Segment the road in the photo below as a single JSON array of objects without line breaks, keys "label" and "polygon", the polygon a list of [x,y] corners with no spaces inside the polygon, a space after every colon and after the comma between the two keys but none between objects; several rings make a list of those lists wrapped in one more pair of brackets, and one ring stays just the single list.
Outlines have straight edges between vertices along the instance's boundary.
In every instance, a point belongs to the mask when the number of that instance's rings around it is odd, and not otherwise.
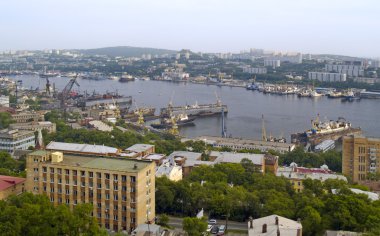
[{"label": "road", "polygon": [[[246,231],[248,226],[246,222],[242,222],[228,221],[228,229],[233,230],[237,230]],[[177,229],[182,229],[182,224],[183,218],[178,217],[174,217],[170,216],[169,219],[169,225]],[[224,224],[225,226],[226,221],[217,219],[218,226]]]}]

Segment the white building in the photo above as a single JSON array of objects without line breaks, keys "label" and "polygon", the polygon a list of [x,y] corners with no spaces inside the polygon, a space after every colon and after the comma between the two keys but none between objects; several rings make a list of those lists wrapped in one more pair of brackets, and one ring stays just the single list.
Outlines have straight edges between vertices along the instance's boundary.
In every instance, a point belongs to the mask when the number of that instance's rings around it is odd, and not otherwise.
[{"label": "white building", "polygon": [[364,66],[360,65],[355,65],[337,64],[327,64],[325,65],[325,69],[327,72],[331,72],[345,74],[348,76],[353,77],[364,76]]},{"label": "white building", "polygon": [[248,67],[244,67],[243,70],[244,73],[257,74],[266,74],[267,72],[267,68],[263,67],[254,67],[246,66]]},{"label": "white building", "polygon": [[311,80],[317,80],[323,82],[345,82],[347,78],[346,79],[346,74],[338,73],[319,72],[309,72],[308,74],[308,78]]},{"label": "white building", "polygon": [[174,181],[178,181],[182,180],[183,173],[182,168],[181,166],[177,166],[177,165],[172,157],[168,159],[164,160],[162,164],[156,169],[156,177],[159,177],[166,176],[169,180]]},{"label": "white building", "polygon": [[272,215],[256,219],[249,219],[248,224],[248,236],[302,236],[302,225],[300,222],[294,221],[284,217],[276,215]]},{"label": "white building", "polygon": [[380,61],[378,60],[375,60],[371,61],[371,66],[369,67],[376,68],[380,68]]},{"label": "white building", "polygon": [[0,98],[0,107],[9,107],[9,96],[5,96],[1,95]]},{"label": "white building", "polygon": [[6,129],[2,130],[0,130],[0,151],[5,151],[11,153],[12,153],[16,150],[27,150],[30,146],[35,147],[35,136],[33,131],[20,131],[16,129],[12,130]]},{"label": "white building", "polygon": [[281,61],[279,60],[264,60],[264,66],[268,67],[267,66],[274,68],[280,67],[281,63]]}]

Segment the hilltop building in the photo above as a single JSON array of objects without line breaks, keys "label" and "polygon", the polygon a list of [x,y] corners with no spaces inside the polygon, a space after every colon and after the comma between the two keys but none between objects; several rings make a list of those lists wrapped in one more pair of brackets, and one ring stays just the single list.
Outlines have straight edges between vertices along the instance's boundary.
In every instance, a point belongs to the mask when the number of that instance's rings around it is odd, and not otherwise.
[{"label": "hilltop building", "polygon": [[43,194],[47,196],[54,205],[65,204],[71,208],[80,203],[90,203],[94,205],[93,213],[102,227],[116,231],[126,230],[130,232],[139,225],[152,220],[155,218],[155,164],[151,162],[132,160],[124,158],[88,156],[64,154],[60,152],[38,151],[29,154],[26,161],[27,175],[26,187],[27,191],[37,194]]},{"label": "hilltop building", "polygon": [[24,192],[25,190],[25,183],[26,179],[17,177],[0,175],[0,200],[4,200],[5,199],[11,195],[18,195]]}]

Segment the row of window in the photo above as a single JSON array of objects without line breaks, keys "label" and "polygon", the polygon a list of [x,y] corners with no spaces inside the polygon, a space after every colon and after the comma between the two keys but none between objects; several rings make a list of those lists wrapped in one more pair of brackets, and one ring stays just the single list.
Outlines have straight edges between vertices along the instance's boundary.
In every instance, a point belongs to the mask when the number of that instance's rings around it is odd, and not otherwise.
[{"label": "row of window", "polygon": [[[117,194],[113,194],[113,199],[114,201],[118,201],[119,200],[119,196]],[[106,200],[110,200],[111,196],[109,193],[105,193],[105,198]],[[127,201],[127,195],[122,195],[121,198],[122,201]],[[96,193],[97,199],[102,199],[102,194],[100,193]],[[89,197],[92,198],[94,197],[94,193],[93,191],[89,191]],[[74,196],[78,196],[78,192],[77,190],[73,190],[73,194]],[[58,187],[57,192],[58,194],[62,194],[62,189]],[[66,195],[70,195],[70,190],[66,188],[65,193]],[[84,192],[80,192],[81,197],[85,197],[86,195],[86,193]],[[50,192],[52,193],[56,192],[54,188],[50,188]],[[45,192],[47,192],[47,188],[45,185],[43,188],[44,193]],[[136,200],[133,198],[132,197],[131,202],[133,202]],[[38,190],[37,186],[36,188],[35,186],[35,190]]]},{"label": "row of window", "polygon": [[[94,172],[92,172],[80,171],[80,175],[81,177],[85,177],[87,176],[90,178],[94,178]],[[62,169],[60,168],[55,168],[51,167],[50,166],[49,171],[52,174],[56,173],[58,174],[62,174]],[[112,174],[112,178],[114,181],[118,181],[119,179],[119,175],[117,174]],[[111,178],[111,174],[107,173],[104,173],[104,178],[110,180]],[[127,176],[125,175],[121,175],[121,180],[122,182],[126,182],[127,180]],[[102,177],[102,173],[98,172],[96,172],[96,177],[99,179],[103,178]],[[76,170],[72,170],[72,175],[74,176],[78,176],[78,171]],[[136,182],[136,177],[134,176],[130,176],[130,181],[132,182]],[[66,169],[64,171],[66,175],[69,175],[70,174],[70,170]],[[43,173],[47,173],[47,167],[43,167]],[[38,172],[38,168],[34,168],[34,172]],[[38,159],[34,159],[36,163],[36,160],[38,163]],[[150,175],[150,171],[149,169],[149,173]]]},{"label": "row of window", "polygon": [[[88,182],[88,185],[87,183],[82,181],[80,185],[82,187],[86,187],[87,184],[90,188],[94,187],[93,184],[94,186],[93,182]],[[117,185],[113,185],[113,189],[114,191],[118,191],[119,190],[119,186]],[[77,186],[78,185],[78,181],[77,180],[73,180],[72,182],[73,186]],[[110,184],[108,183],[105,184],[105,189],[108,190],[110,190]],[[97,183],[97,189],[102,189],[102,185],[101,183]],[[127,186],[121,186],[121,190],[123,191],[127,191]],[[69,179],[65,179],[65,184],[68,185],[70,184],[70,180]],[[57,181],[58,184],[62,184],[62,180],[60,177]],[[134,187],[130,187],[130,192],[135,192],[135,188]],[[50,178],[50,183],[54,183],[55,182],[54,178]],[[38,182],[39,178],[38,177],[34,177],[34,181],[37,182]],[[43,177],[43,182],[47,183],[47,178],[45,177]]]}]

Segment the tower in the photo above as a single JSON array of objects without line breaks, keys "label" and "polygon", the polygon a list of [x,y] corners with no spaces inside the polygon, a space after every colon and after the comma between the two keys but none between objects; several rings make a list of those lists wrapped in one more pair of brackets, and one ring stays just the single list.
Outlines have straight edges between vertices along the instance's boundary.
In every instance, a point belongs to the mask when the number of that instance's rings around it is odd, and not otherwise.
[{"label": "tower", "polygon": [[45,149],[45,145],[44,145],[42,133],[41,129],[39,129],[38,134],[36,141],[35,149],[38,150],[43,150]]}]

